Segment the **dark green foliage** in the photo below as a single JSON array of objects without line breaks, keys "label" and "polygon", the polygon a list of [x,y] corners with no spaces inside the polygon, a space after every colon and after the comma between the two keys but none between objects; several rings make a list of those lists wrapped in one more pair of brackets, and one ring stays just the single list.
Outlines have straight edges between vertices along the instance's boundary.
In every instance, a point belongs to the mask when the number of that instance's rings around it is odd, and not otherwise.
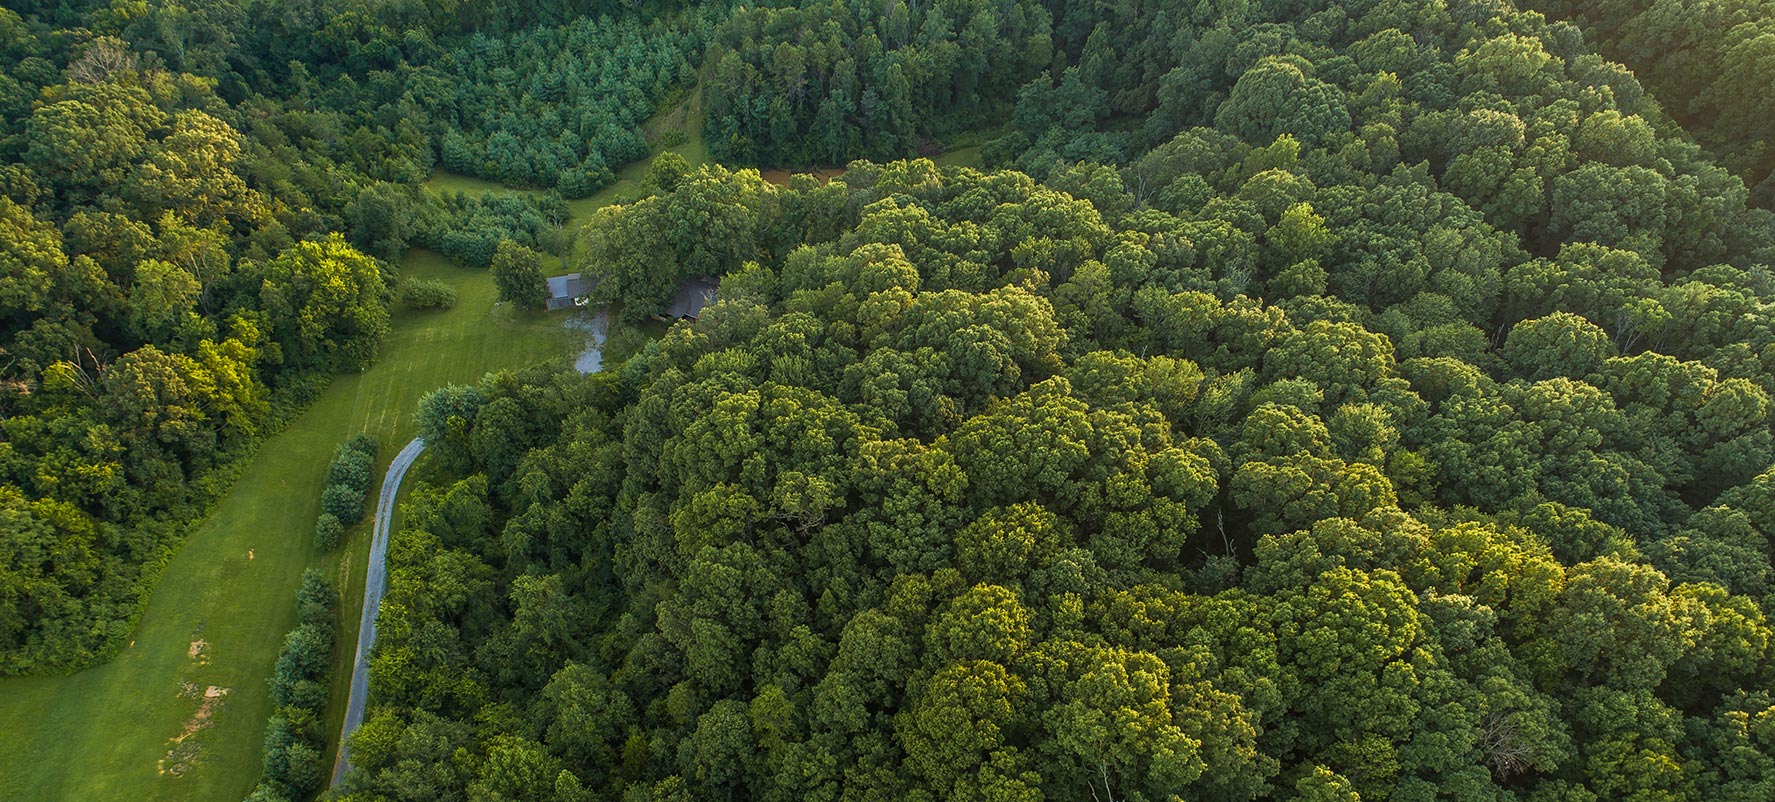
[{"label": "dark green foliage", "polygon": [[298,626],[287,634],[270,679],[270,693],[277,708],[267,725],[263,763],[263,777],[248,799],[305,799],[324,786],[329,774],[321,760],[326,747],[322,727],[328,696],[328,672],[336,629],[335,612],[339,596],[318,570],[308,569],[298,592]]},{"label": "dark green foliage", "polygon": [[[1471,799],[1622,798],[1672,787],[1689,800],[1756,787],[1775,744],[1731,734],[1771,714],[1767,476],[1771,371],[1732,342],[1775,343],[1769,282],[1723,266],[1668,279],[1644,268],[1646,254],[1581,243],[1538,258],[1424,173],[1365,174],[1302,136],[1258,146],[1198,130],[1176,136],[1126,179],[1082,161],[1053,173],[1077,198],[1017,174],[855,162],[832,184],[768,185],[749,173],[706,167],[594,222],[587,255],[615,296],[646,313],[687,276],[721,276],[721,301],[597,377],[538,370],[434,392],[417,413],[453,474],[413,493],[408,526],[395,541],[374,676],[378,696],[349,798],[393,798],[418,766],[467,750],[485,762],[433,776],[433,794],[592,789],[608,798],[969,798],[1098,799],[1405,798],[1451,789]],[[1270,298],[1279,275],[1314,260],[1322,273]],[[1650,762],[1630,767],[1607,757],[1631,744]],[[1682,323],[1639,310],[1654,307],[1691,309]],[[1720,748],[1744,750],[1715,773]]]},{"label": "dark green foliage", "polygon": [[363,493],[343,485],[328,485],[322,495],[321,505],[324,514],[331,515],[343,523],[354,523],[360,519],[364,512],[364,497]]},{"label": "dark green foliage", "polygon": [[500,244],[512,240],[529,248],[544,248],[550,235],[567,217],[566,207],[559,197],[511,193],[470,195],[462,193],[426,195],[430,206],[414,237],[414,241],[463,264],[480,267],[489,267]]},{"label": "dark green foliage", "polygon": [[360,433],[337,447],[327,470],[327,483],[331,485],[343,485],[352,490],[361,493],[369,489],[374,479],[372,472],[378,444],[374,436]]},{"label": "dark green foliage", "polygon": [[669,90],[692,81],[708,23],[702,12],[692,10],[676,18],[663,18],[644,25],[636,16],[582,18],[559,28],[534,28],[505,39],[478,34],[436,62],[419,65],[407,77],[414,102],[433,119],[448,126],[437,144],[442,163],[448,169],[510,184],[556,188],[565,198],[583,198],[615,181],[614,169],[645,156],[650,149],[639,127]]},{"label": "dark green foliage", "polygon": [[[719,159],[850,165],[832,184],[656,160],[639,201],[601,211],[584,235],[583,265],[633,321],[663,311],[689,280],[719,280],[720,301],[594,378],[540,369],[432,391],[415,418],[443,481],[417,489],[392,551],[372,699],[341,799],[1471,799],[1766,799],[1775,770],[1770,565],[1775,400],[1775,216],[1752,205],[1767,165],[1760,5],[1674,2],[1558,6],[1651,70],[1650,87],[1588,50],[1584,30],[1495,2],[1042,3],[397,4],[331,0],[184,13],[158,2],[125,13],[31,3],[0,15],[0,362],[0,628],[7,672],[78,664],[124,634],[137,568],[163,553],[180,491],[253,437],[271,391],[372,358],[394,282],[379,258],[415,243],[499,273],[509,299],[534,304],[541,252],[566,255],[564,198],[589,195],[647,149],[638,124],[701,67],[704,134]],[[274,668],[261,798],[302,798],[321,785],[331,593],[304,582],[302,619]],[[440,159],[446,167],[554,189],[542,196],[440,195],[415,188]],[[918,161],[873,164],[991,126],[986,173]],[[373,458],[341,457],[323,505],[356,521],[373,480]]]},{"label": "dark green foliage", "polygon": [[314,535],[316,546],[323,551],[330,551],[338,545],[344,533],[345,526],[339,518],[328,512],[323,512],[317,518]]},{"label": "dark green foliage", "polygon": [[1717,152],[1722,165],[1740,175],[1763,206],[1775,201],[1775,141],[1770,138],[1766,115],[1775,96],[1775,9],[1767,0],[1729,0],[1722,2],[1627,0],[1576,3],[1569,0],[1532,0],[1522,5],[1581,24],[1605,57],[1623,62],[1633,73],[1589,55],[1584,66],[1615,92],[1624,106],[1654,95],[1666,112],[1692,127],[1697,139]]},{"label": "dark green foliage", "polygon": [[375,483],[374,467],[378,443],[373,436],[361,433],[338,446],[327,470],[327,484],[321,498],[322,513],[316,525],[317,542],[323,550],[330,550],[337,541],[344,527],[355,523],[363,517],[366,497]]},{"label": "dark green foliage", "polygon": [[722,160],[770,164],[842,164],[853,158],[889,159],[906,155],[953,134],[996,121],[1006,110],[1018,87],[1048,68],[1052,54],[1049,11],[1036,2],[928,4],[895,0],[880,7],[826,2],[746,8],[734,13],[721,27],[708,56],[703,133],[713,155]]},{"label": "dark green foliage", "polygon": [[633,322],[666,311],[682,282],[708,276],[719,276],[740,268],[746,261],[779,253],[789,229],[767,227],[768,211],[777,207],[778,187],[763,180],[756,171],[731,172],[718,167],[690,175],[678,182],[672,192],[656,194],[625,207],[626,214],[606,214],[583,231],[586,246],[581,270],[600,276],[599,292],[623,303],[622,316]]},{"label": "dark green foliage", "polygon": [[457,385],[449,385],[425,394],[415,415],[419,438],[443,460],[454,465],[464,465],[470,456],[468,433],[485,399],[477,388]]},{"label": "dark green foliage", "polygon": [[448,309],[454,307],[457,297],[456,291],[443,282],[419,279],[410,279],[402,283],[401,300],[410,307],[421,309]]},{"label": "dark green foliage", "polygon": [[499,300],[513,303],[520,308],[534,310],[541,309],[550,297],[546,279],[542,270],[543,255],[514,241],[507,240],[500,243],[491,260],[490,267]]}]

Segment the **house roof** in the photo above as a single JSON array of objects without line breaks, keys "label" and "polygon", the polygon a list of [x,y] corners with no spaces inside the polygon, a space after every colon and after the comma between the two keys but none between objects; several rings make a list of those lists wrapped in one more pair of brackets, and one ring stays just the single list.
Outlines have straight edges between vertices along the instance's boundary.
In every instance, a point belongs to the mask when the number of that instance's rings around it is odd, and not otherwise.
[{"label": "house roof", "polygon": [[551,310],[575,307],[575,299],[588,295],[596,288],[596,278],[585,277],[579,272],[564,275],[552,277],[547,280],[550,296],[546,306]]},{"label": "house roof", "polygon": [[711,279],[703,278],[695,280],[683,282],[666,313],[667,317],[674,319],[697,319],[704,307],[714,302],[717,294],[717,284]]}]

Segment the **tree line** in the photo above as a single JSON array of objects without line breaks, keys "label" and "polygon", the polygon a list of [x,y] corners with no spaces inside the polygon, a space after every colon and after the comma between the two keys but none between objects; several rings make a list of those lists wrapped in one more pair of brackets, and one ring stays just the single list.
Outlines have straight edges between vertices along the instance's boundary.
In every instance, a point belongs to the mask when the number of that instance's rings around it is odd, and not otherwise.
[{"label": "tree line", "polygon": [[322,512],[318,515],[315,527],[315,544],[323,551],[330,551],[337,546],[346,528],[360,521],[366,512],[365,503],[370,490],[375,486],[374,468],[378,446],[377,438],[361,432],[340,444],[328,466],[325,487],[321,499]]},{"label": "tree line", "polygon": [[330,694],[332,652],[338,629],[335,613],[339,594],[316,568],[305,571],[297,596],[298,625],[287,634],[269,681],[275,709],[267,724],[264,747],[262,778],[247,798],[251,802],[286,802],[308,798],[324,787],[331,774],[323,761],[326,750],[325,713]]}]

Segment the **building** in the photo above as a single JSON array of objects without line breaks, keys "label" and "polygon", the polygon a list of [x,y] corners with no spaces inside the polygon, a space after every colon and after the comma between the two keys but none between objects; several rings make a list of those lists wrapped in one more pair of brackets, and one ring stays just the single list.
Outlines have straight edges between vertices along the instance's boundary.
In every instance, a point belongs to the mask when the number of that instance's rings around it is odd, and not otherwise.
[{"label": "building", "polygon": [[545,306],[549,310],[569,309],[585,305],[596,284],[595,280],[583,277],[579,272],[553,277],[547,280],[550,296]]},{"label": "building", "polygon": [[714,280],[707,277],[690,281],[683,282],[665,314],[660,316],[668,321],[683,320],[696,320],[704,308],[716,300],[718,286]]}]

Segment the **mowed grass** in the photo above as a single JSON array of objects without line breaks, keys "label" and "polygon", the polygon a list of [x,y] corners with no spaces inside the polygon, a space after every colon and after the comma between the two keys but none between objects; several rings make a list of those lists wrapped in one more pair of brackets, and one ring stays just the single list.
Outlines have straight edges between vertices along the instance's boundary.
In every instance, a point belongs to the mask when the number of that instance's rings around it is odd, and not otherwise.
[{"label": "mowed grass", "polygon": [[267,440],[237,483],[167,566],[128,647],[110,663],[67,676],[0,680],[0,800],[212,800],[230,802],[243,798],[260,776],[263,731],[272,707],[266,683],[285,633],[294,623],[294,594],[305,567],[322,567],[343,586],[329,742],[337,732],[359,620],[369,520],[354,527],[342,551],[322,556],[311,543],[327,463],[336,444],[353,433],[367,430],[383,441],[379,471],[413,433],[412,413],[421,395],[445,383],[474,381],[488,371],[529,365],[575,353],[586,335],[568,330],[563,314],[524,313],[494,304],[494,289],[485,271],[454,266],[436,254],[416,250],[403,261],[403,275],[444,280],[460,293],[456,308],[445,311],[396,310],[394,323],[375,364],[363,373],[342,375],[285,431]]}]

